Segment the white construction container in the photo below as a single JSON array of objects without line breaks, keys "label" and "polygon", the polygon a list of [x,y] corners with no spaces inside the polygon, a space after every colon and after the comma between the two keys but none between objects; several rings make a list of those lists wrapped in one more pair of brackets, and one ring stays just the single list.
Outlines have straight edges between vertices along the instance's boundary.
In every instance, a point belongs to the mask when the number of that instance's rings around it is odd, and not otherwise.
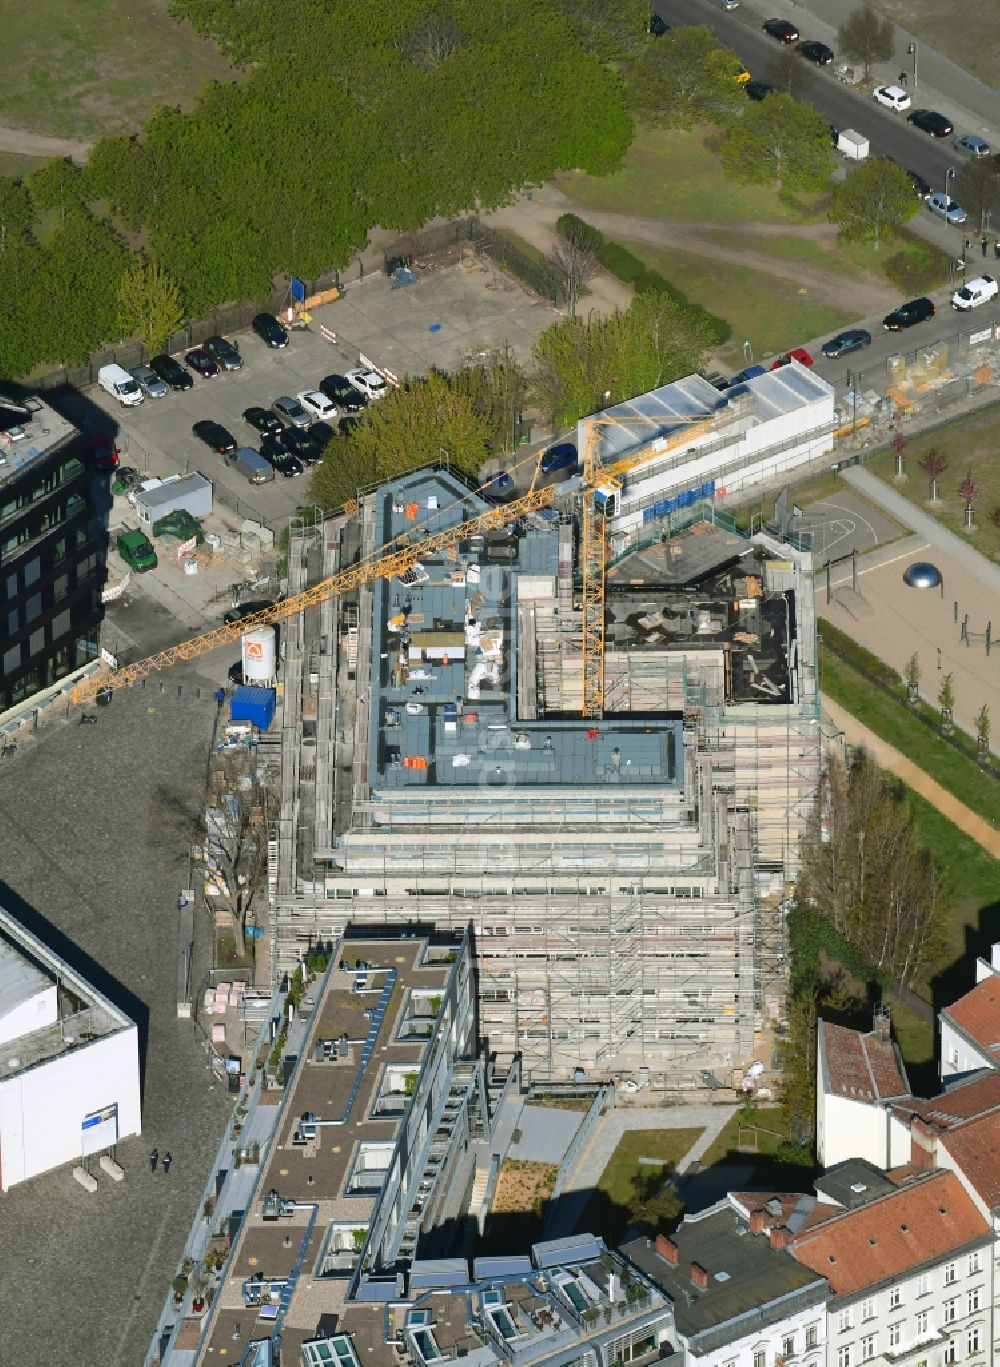
[{"label": "white construction container", "polygon": [[836,147],[839,153],[849,160],[861,161],[867,158],[869,154],[869,138],[851,129],[838,131]]},{"label": "white construction container", "polygon": [[276,676],[276,634],[274,626],[264,626],[250,630],[242,636],[242,663],[244,682],[248,684],[272,682]]}]

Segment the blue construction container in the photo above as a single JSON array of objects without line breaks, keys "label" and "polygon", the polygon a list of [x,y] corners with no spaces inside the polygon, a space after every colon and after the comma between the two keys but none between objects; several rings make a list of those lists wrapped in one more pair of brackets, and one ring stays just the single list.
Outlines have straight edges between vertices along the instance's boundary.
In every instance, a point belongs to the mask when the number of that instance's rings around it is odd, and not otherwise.
[{"label": "blue construction container", "polygon": [[250,686],[242,686],[235,689],[230,704],[230,717],[233,722],[250,722],[263,732],[268,730],[273,721],[276,708],[276,694],[274,689]]}]

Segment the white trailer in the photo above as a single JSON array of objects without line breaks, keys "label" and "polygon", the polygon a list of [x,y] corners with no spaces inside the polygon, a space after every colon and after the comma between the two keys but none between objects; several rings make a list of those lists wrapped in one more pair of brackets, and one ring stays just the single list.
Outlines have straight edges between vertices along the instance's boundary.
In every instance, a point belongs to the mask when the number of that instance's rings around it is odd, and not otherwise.
[{"label": "white trailer", "polygon": [[848,160],[861,161],[867,158],[869,154],[869,139],[852,129],[838,131],[836,145],[837,151]]}]

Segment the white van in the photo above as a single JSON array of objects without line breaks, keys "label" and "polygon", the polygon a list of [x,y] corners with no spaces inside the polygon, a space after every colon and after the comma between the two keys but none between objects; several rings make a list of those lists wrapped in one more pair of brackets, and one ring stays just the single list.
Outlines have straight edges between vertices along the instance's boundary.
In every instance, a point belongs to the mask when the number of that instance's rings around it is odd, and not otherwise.
[{"label": "white van", "polygon": [[143,402],[143,394],[139,385],[132,375],[119,364],[109,364],[99,369],[98,380],[99,386],[119,402],[123,406],[134,406]]}]

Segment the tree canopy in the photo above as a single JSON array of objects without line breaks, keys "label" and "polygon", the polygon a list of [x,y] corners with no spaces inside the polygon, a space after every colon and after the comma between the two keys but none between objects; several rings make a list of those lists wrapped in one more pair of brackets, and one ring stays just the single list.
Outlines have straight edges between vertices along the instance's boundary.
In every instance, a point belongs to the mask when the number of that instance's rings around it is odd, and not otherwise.
[{"label": "tree canopy", "polygon": [[784,191],[819,190],[826,184],[833,166],[829,126],[816,110],[784,93],[776,93],[748,107],[742,118],[730,127],[722,147],[722,160],[724,171],[735,179],[752,183],[771,183]]},{"label": "tree canopy", "polygon": [[869,79],[872,67],[877,63],[888,61],[892,58],[894,47],[894,25],[889,16],[880,16],[869,2],[864,4],[850,13],[838,31],[838,46],[846,57],[863,65],[865,82]]},{"label": "tree canopy", "polygon": [[955,197],[966,211],[971,222],[979,232],[983,231],[986,215],[996,216],[1000,210],[1000,155],[995,154],[982,158],[974,158],[963,166],[955,182],[954,191]]},{"label": "tree canopy", "polygon": [[918,212],[919,204],[909,177],[905,171],[888,158],[876,158],[866,161],[849,172],[845,180],[834,187],[830,219],[839,226],[841,236],[848,241],[871,241],[877,249]]},{"label": "tree canopy", "polygon": [[646,122],[666,127],[689,128],[706,121],[723,122],[738,117],[746,103],[743,87],[738,80],[743,64],[736,54],[722,46],[709,28],[698,26],[673,30],[647,45],[630,71],[628,86],[630,104],[634,112]]}]

